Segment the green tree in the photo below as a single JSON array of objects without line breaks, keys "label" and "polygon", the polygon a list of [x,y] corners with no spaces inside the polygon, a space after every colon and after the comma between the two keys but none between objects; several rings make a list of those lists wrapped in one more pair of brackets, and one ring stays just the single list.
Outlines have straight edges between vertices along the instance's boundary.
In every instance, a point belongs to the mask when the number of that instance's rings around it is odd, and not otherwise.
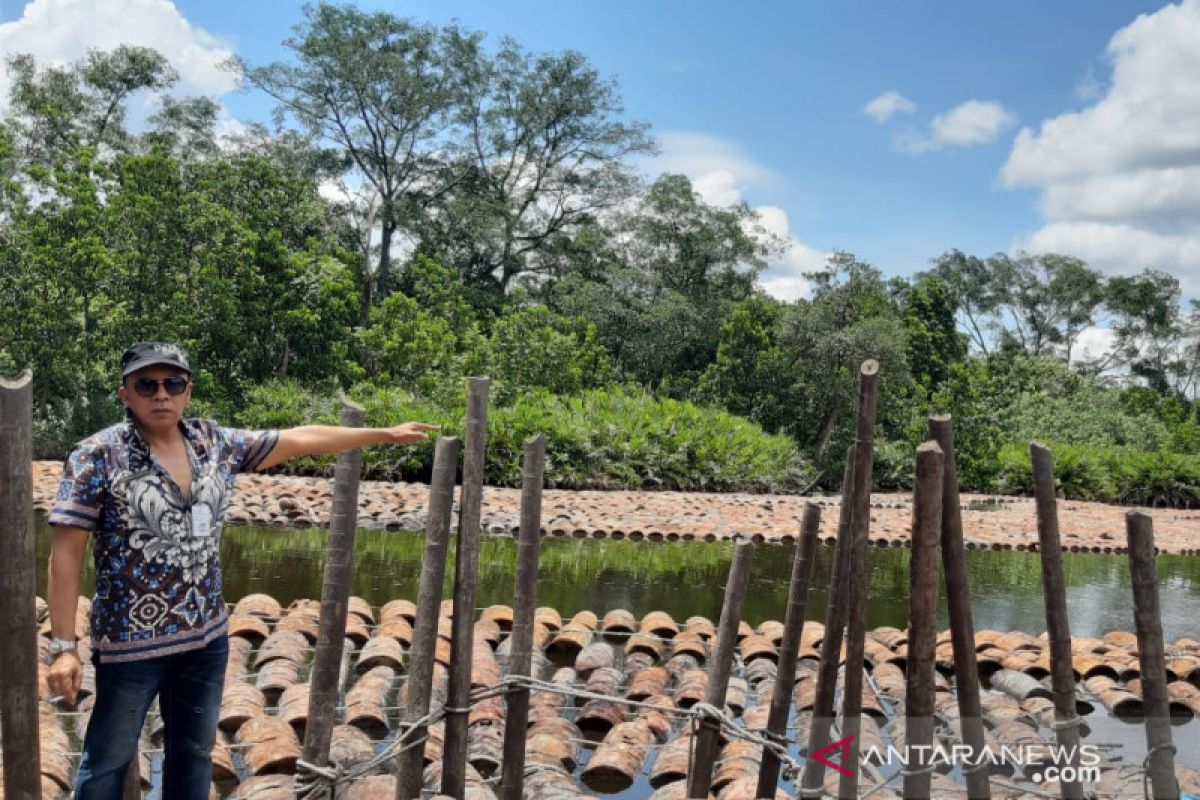
[{"label": "green tree", "polygon": [[352,6],[322,3],[306,6],[304,19],[284,45],[293,55],[293,61],[252,67],[244,62],[234,62],[250,83],[279,101],[279,116],[293,118],[314,137],[343,148],[358,173],[380,200],[376,218],[382,235],[374,274],[375,286],[382,294],[391,288],[392,247],[398,232],[410,230],[417,215],[456,178],[441,170],[441,154],[458,135],[451,123],[461,91],[462,74],[474,71],[479,37],[450,26],[440,29],[402,19],[385,12],[364,12]]},{"label": "green tree", "polygon": [[933,393],[949,376],[952,366],[965,360],[968,355],[968,336],[957,331],[956,312],[949,289],[941,279],[934,275],[925,275],[911,284],[905,283],[901,289],[901,324],[904,330],[907,344],[907,359],[915,382],[927,395]]},{"label": "green tree", "polygon": [[439,253],[447,262],[457,264],[468,283],[481,290],[505,293],[515,279],[558,277],[564,272],[563,251],[576,231],[631,197],[639,185],[626,159],[654,149],[643,124],[628,124],[619,120],[622,109],[615,83],[603,79],[580,52],[532,55],[510,39],[503,40],[497,54],[479,59],[474,70],[464,70],[464,96],[457,115],[465,133],[448,170],[460,177],[432,208],[422,229],[421,247]]},{"label": "green tree", "polygon": [[572,395],[588,389],[601,387],[611,382],[612,378],[608,355],[597,341],[595,326],[583,320],[570,320],[559,315],[543,304],[522,305],[496,320],[487,343],[488,373],[498,380],[497,402],[506,403],[526,390],[541,388],[557,395]]}]

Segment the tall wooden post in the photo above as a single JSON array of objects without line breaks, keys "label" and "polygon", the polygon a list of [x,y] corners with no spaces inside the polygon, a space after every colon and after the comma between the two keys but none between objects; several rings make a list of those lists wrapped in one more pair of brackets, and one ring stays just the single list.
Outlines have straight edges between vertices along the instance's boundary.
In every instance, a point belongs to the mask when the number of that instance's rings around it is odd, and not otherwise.
[{"label": "tall wooden post", "polygon": [[[935,679],[935,659],[939,578],[938,555],[942,524],[943,454],[936,441],[927,441],[918,447],[916,458],[916,479],[912,520],[912,551],[910,569],[908,653],[906,668],[906,699],[905,742],[910,752],[916,747],[918,753],[925,753],[933,744],[936,684]],[[926,798],[930,796],[931,774],[926,768],[932,761],[931,754],[914,767],[910,760],[904,775],[903,797],[908,798]]]},{"label": "tall wooden post", "polygon": [[[743,603],[749,580],[753,549],[750,542],[743,540],[734,545],[734,555],[728,578],[718,630],[717,648],[710,668],[705,703],[718,709],[724,710]],[[710,792],[712,772],[717,753],[719,730],[712,723],[704,722],[696,735],[693,762],[687,790],[687,798],[707,798]]]},{"label": "tall wooden post", "polygon": [[848,566],[848,600],[846,667],[842,711],[843,722],[842,735],[849,738],[846,758],[851,766],[848,772],[840,775],[839,796],[857,798],[862,695],[868,586],[867,550],[870,531],[870,497],[873,484],[873,444],[875,428],[879,364],[874,360],[867,360],[860,366],[860,374],[855,452],[854,504],[851,513],[852,548]]},{"label": "tall wooden post", "polygon": [[1152,787],[1152,797],[1156,800],[1178,800],[1180,793],[1174,770],[1174,756],[1167,690],[1167,678],[1155,563],[1155,551],[1152,518],[1139,510],[1126,513],[1126,526],[1143,698],[1146,716],[1146,737],[1149,756],[1149,771]]},{"label": "tall wooden post", "polygon": [[929,437],[938,442],[944,456],[941,528],[941,552],[947,592],[961,730],[964,744],[970,748],[973,759],[980,762],[964,768],[969,800],[991,800],[988,765],[982,759],[985,741],[976,656],[974,625],[970,602],[970,589],[966,570],[960,497],[957,481],[953,423],[950,415],[933,415],[928,418]]},{"label": "tall wooden post", "polygon": [[[824,634],[822,639],[808,753],[819,752],[830,744],[837,676],[847,614],[847,575],[852,546],[851,520],[854,494],[854,468],[855,448],[852,444],[846,452],[842,490],[842,497],[833,566],[826,606]],[[802,775],[800,795],[804,797],[818,797],[822,791],[825,771],[825,765],[816,759],[807,758]]]},{"label": "tall wooden post", "polygon": [[[1052,686],[1055,708],[1057,743],[1074,756],[1069,759],[1071,767],[1079,767],[1080,732],[1077,724],[1070,723],[1077,718],[1070,629],[1065,596],[1052,454],[1049,449],[1034,441],[1030,446],[1038,523],[1039,545],[1049,645]],[[1062,795],[1065,800],[1081,800],[1083,793],[1081,783],[1076,780],[1062,782]]]},{"label": "tall wooden post", "polygon": [[[796,663],[805,619],[807,599],[820,523],[821,508],[813,502],[806,502],[794,559],[782,641],[780,646],[777,673],[768,715],[767,734],[778,742],[784,742],[794,684]],[[781,763],[773,752],[764,749],[762,756],[756,798],[775,798]]]},{"label": "tall wooden post", "polygon": [[[522,495],[510,656],[508,675],[529,676],[531,667],[533,630],[536,607],[537,572],[541,530],[541,511],[545,453],[545,437],[539,434],[526,440],[524,447]],[[523,779],[530,693],[528,688],[521,687],[508,694],[507,701],[500,800],[521,800],[523,793]]]},{"label": "tall wooden post", "polygon": [[36,593],[32,482],[32,375],[27,371],[15,381],[0,379],[0,554],[0,639],[4,648],[4,656],[0,661],[0,736],[3,740],[3,764],[4,796],[16,800],[34,800],[41,797],[41,781],[37,687],[38,663],[36,639],[35,597]]},{"label": "tall wooden post", "polygon": [[407,729],[406,740],[410,745],[397,756],[396,800],[417,800],[421,795],[426,726],[410,727],[430,711],[437,627],[446,564],[459,450],[459,438],[443,436],[436,440],[434,461],[429,494],[424,551],[420,576],[413,638],[410,651],[409,673],[403,693],[403,722]]},{"label": "tall wooden post", "polygon": [[[308,713],[303,751],[304,761],[316,766],[327,766],[339,694],[338,680],[343,652],[357,522],[358,492],[362,463],[361,448],[339,453],[335,466],[332,508],[326,553],[318,633],[311,675]],[[343,397],[342,403],[341,424],[346,427],[361,428],[365,418],[364,408]]]},{"label": "tall wooden post", "polygon": [[465,792],[468,714],[473,647],[473,631],[484,470],[484,457],[486,445],[489,379],[483,378],[469,378],[465,452],[456,559],[456,569],[451,638],[452,650],[444,745],[442,793],[461,799]]}]

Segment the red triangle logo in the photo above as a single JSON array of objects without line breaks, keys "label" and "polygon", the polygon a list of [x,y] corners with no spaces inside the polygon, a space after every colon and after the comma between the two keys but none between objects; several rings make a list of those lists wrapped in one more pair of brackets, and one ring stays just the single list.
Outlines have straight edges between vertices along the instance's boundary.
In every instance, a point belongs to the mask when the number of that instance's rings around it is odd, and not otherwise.
[{"label": "red triangle logo", "polygon": [[[854,774],[848,767],[844,766],[849,759],[849,748],[854,736],[849,736],[830,744],[809,756],[820,763],[832,768],[844,775],[849,776]],[[837,763],[827,759],[825,755],[835,750],[840,751],[840,757]]]}]

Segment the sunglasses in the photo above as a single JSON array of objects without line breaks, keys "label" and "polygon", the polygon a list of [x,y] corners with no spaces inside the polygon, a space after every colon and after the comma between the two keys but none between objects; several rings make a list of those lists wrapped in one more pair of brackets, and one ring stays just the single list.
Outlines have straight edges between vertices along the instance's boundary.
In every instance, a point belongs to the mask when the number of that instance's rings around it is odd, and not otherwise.
[{"label": "sunglasses", "polygon": [[133,381],[133,389],[139,396],[148,398],[156,395],[160,384],[169,395],[176,396],[183,394],[191,382],[186,378],[178,376],[172,376],[160,381],[143,377]]}]

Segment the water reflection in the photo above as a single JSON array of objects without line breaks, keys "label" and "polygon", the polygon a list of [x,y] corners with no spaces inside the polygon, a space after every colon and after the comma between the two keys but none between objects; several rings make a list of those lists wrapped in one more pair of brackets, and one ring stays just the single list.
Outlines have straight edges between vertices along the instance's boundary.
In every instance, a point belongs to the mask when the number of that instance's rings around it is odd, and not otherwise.
[{"label": "water reflection", "polygon": [[[568,614],[584,608],[599,612],[624,607],[636,615],[662,609],[681,620],[696,613],[717,620],[733,545],[690,542],[660,543],[546,538],[542,540],[537,602]],[[267,592],[286,605],[291,599],[320,597],[326,534],[318,529],[227,528],[221,546],[226,598],[231,601],[251,592]],[[973,550],[966,554],[976,629],[1023,630],[1036,633],[1046,629],[1038,554]],[[1063,553],[1071,629],[1075,636],[1098,636],[1109,630],[1133,630],[1132,600],[1127,559],[1123,556]],[[396,597],[416,597],[423,546],[421,533],[358,532],[352,592],[376,606]],[[1157,563],[1164,635],[1169,639],[1200,634],[1200,557],[1160,555]],[[906,626],[909,551],[904,548],[870,548],[868,626]],[[761,545],[756,550],[750,588],[743,617],[752,624],[784,617],[793,550],[783,545]],[[516,547],[511,538],[483,538],[476,600],[481,606],[512,601]],[[823,620],[833,555],[831,547],[819,548],[806,617]],[[48,556],[49,528],[38,519],[39,564]],[[454,568],[448,565],[444,596],[449,597]],[[39,592],[45,592],[45,573],[40,569]],[[946,626],[944,593],[940,624]],[[90,574],[82,591],[91,592]]]}]

